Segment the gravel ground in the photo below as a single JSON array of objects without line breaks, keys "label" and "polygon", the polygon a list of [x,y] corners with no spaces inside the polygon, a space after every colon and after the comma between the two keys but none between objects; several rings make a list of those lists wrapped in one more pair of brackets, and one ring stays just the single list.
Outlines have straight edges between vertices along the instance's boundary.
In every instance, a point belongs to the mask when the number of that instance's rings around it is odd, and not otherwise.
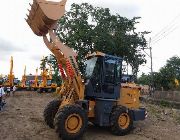
[{"label": "gravel ground", "polygon": [[[0,113],[0,140],[60,140],[54,130],[45,125],[43,118],[43,111],[48,102],[54,99],[53,94],[38,94],[34,92],[26,92],[20,91],[22,92],[16,92],[15,96],[8,97],[6,100],[7,104],[4,111]],[[163,106],[157,106],[149,104],[144,104],[148,111],[148,118],[144,121],[136,122],[134,125],[135,127],[129,135],[123,136],[115,136],[110,133],[108,129],[103,128],[101,129],[96,127],[92,125],[89,125],[87,130],[83,137],[83,140],[138,140],[180,140],[180,110],[162,107]]]}]

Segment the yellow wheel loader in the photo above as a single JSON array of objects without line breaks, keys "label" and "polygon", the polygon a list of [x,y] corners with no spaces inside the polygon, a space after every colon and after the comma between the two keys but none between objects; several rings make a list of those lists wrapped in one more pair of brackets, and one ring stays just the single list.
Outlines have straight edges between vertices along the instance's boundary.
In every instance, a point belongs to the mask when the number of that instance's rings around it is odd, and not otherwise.
[{"label": "yellow wheel loader", "polygon": [[61,138],[71,140],[78,139],[82,136],[86,129],[89,121],[98,126],[109,127],[112,133],[116,135],[126,135],[133,129],[133,121],[144,120],[146,116],[146,112],[145,108],[141,108],[140,105],[138,96],[132,96],[137,93],[130,93],[126,91],[127,96],[121,96],[121,80],[122,58],[98,52],[88,55],[86,63],[86,72],[85,79],[82,79],[76,59],[77,54],[70,48],[61,42],[55,33],[57,21],[64,15],[66,0],[63,0],[59,2],[55,2],[42,0],[34,0],[28,16],[26,20],[33,32],[38,36],[42,36],[47,47],[55,56],[59,65],[63,82],[63,95],[62,99],[55,99],[48,104],[44,111],[44,117],[45,121],[51,128],[55,128],[56,131]]}]

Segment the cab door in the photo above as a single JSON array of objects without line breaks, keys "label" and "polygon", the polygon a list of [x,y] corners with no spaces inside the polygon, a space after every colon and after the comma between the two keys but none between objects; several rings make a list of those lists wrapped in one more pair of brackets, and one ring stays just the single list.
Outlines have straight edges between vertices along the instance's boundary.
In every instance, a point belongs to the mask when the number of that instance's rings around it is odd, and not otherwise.
[{"label": "cab door", "polygon": [[102,89],[104,96],[104,98],[108,98],[115,99],[119,98],[120,94],[119,95],[120,91],[120,87],[121,73],[122,64],[122,60],[121,60],[116,57],[105,57],[104,64],[104,73],[103,80]]}]

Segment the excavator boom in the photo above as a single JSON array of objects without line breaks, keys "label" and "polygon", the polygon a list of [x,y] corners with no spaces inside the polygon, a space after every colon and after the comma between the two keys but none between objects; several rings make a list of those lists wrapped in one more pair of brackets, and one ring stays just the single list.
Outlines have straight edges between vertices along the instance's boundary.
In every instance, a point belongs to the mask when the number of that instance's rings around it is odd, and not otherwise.
[{"label": "excavator boom", "polygon": [[11,87],[14,86],[14,81],[13,68],[13,58],[11,55],[10,64],[10,71],[8,75],[7,79],[4,83],[3,85],[7,87],[7,86]]}]

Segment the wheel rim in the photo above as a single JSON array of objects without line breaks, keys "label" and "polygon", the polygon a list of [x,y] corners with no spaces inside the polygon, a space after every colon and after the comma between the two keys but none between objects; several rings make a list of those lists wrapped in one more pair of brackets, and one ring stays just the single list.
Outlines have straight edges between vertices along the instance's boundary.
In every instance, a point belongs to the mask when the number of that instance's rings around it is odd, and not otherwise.
[{"label": "wheel rim", "polygon": [[126,113],[122,113],[119,117],[118,121],[119,125],[119,128],[120,126],[123,130],[124,129],[128,128],[130,121],[129,115]]},{"label": "wheel rim", "polygon": [[69,116],[68,117],[65,122],[65,127],[68,133],[76,133],[81,129],[82,125],[82,119],[80,115],[76,114],[72,114]]}]

